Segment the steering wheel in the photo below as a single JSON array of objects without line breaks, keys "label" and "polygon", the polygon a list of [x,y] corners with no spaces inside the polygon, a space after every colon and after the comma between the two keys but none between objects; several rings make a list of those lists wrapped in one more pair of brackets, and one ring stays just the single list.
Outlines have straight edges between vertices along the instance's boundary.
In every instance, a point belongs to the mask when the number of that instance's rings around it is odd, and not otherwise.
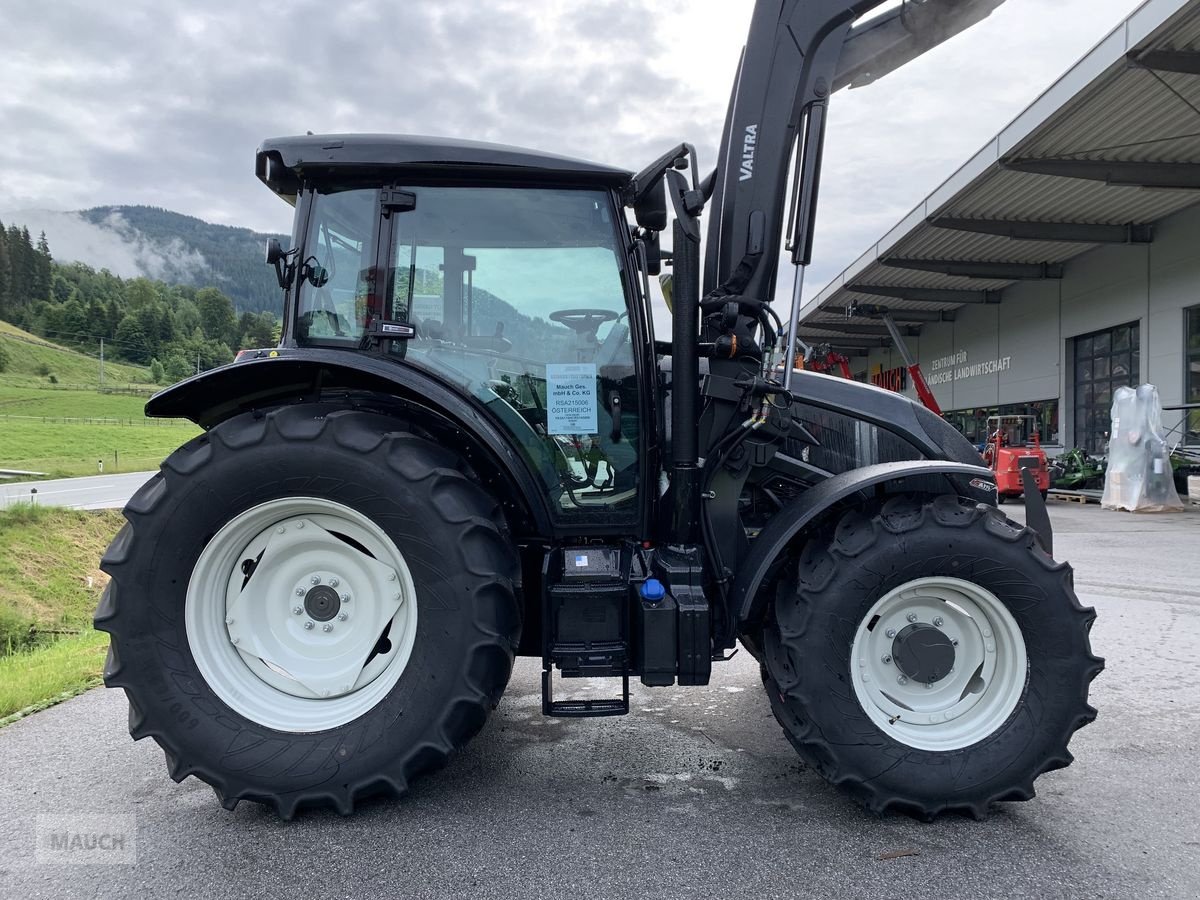
[{"label": "steering wheel", "polygon": [[548,318],[552,321],[564,325],[581,335],[595,334],[603,323],[616,320],[620,316],[617,312],[601,309],[568,309],[551,312]]}]

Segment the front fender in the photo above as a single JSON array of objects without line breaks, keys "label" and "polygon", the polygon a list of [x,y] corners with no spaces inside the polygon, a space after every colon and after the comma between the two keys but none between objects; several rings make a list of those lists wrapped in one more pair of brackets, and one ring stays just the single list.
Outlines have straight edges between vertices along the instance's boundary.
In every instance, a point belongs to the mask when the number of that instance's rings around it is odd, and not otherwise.
[{"label": "front fender", "polygon": [[921,460],[875,464],[840,473],[814,486],[774,515],[754,540],[734,582],[731,594],[731,608],[738,610],[739,630],[753,629],[762,621],[768,599],[761,589],[769,584],[785,556],[785,551],[796,537],[823,518],[824,513],[859,494],[862,500],[869,500],[877,488],[885,485],[927,491],[932,487],[942,493],[951,493],[995,505],[996,499],[994,477],[990,470],[981,466],[942,460]]},{"label": "front fender", "polygon": [[241,412],[299,400],[318,400],[332,392],[349,394],[356,398],[388,398],[405,404],[405,417],[466,454],[472,466],[482,459],[496,472],[494,490],[524,509],[537,533],[550,534],[553,526],[544,488],[540,487],[531,468],[534,464],[506,431],[496,425],[483,406],[426,372],[364,355],[334,350],[280,348],[269,355],[230,364],[196,375],[154,395],[145,406],[147,417],[184,417],[207,429]]}]

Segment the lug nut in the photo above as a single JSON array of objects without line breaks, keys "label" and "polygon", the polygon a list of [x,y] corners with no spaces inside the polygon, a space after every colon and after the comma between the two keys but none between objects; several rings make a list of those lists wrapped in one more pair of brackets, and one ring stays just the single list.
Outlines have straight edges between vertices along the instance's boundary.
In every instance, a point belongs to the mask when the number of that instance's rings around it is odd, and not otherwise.
[{"label": "lug nut", "polygon": [[283,526],[281,526],[277,528],[277,532],[278,534],[282,534],[286,532],[286,528]]},{"label": "lug nut", "polygon": [[327,633],[333,631],[333,625],[329,623],[325,623],[322,627],[323,632]]},{"label": "lug nut", "polygon": [[338,587],[341,581],[336,577],[332,577],[329,582],[329,585],[334,588]]},{"label": "lug nut", "polygon": [[310,584],[315,586],[321,584],[321,579],[318,575],[314,575],[310,577]]},{"label": "lug nut", "polygon": [[296,596],[305,596],[305,590],[301,587],[296,587],[295,592]]},{"label": "lug nut", "polygon": [[231,643],[235,645],[239,643],[240,639],[235,636],[231,638]]},{"label": "lug nut", "polygon": [[952,639],[951,642],[953,646],[958,646],[960,640],[956,639]]},{"label": "lug nut", "polygon": [[891,655],[884,655],[881,660],[883,664],[891,664],[892,660]]},{"label": "lug nut", "polygon": [[939,616],[933,618],[932,623],[935,627],[942,627],[943,623],[943,618]]},{"label": "lug nut", "polygon": [[897,679],[897,683],[901,685],[906,685],[908,681],[907,677],[903,675],[899,675]]},{"label": "lug nut", "polygon": [[234,624],[234,618],[231,616],[227,616],[225,619],[225,623],[227,626],[230,625]]},{"label": "lug nut", "polygon": [[926,689],[930,689],[932,688],[932,684],[930,683],[925,683],[925,685],[924,685]]},{"label": "lug nut", "polygon": [[298,615],[302,614],[303,610],[302,606],[294,606],[292,609],[293,614]]},{"label": "lug nut", "polygon": [[347,593],[340,594],[340,599],[342,603],[350,603],[352,599],[351,595]]},{"label": "lug nut", "polygon": [[395,572],[390,572],[388,576],[388,581],[395,581],[397,580],[397,576]]},{"label": "lug nut", "polygon": [[304,521],[299,521],[296,525],[297,529],[302,529],[306,526]]},{"label": "lug nut", "polygon": [[312,630],[314,627],[314,623],[310,620],[305,622],[303,627],[307,630]]},{"label": "lug nut", "polygon": [[338,616],[338,620],[341,621],[346,621],[348,617],[346,613],[345,612],[341,612]]},{"label": "lug nut", "polygon": [[885,633],[886,637],[890,639],[895,638],[896,634],[896,629],[888,629]]},{"label": "lug nut", "polygon": [[917,621],[918,616],[914,613],[910,613],[905,617],[909,623],[913,623]]}]

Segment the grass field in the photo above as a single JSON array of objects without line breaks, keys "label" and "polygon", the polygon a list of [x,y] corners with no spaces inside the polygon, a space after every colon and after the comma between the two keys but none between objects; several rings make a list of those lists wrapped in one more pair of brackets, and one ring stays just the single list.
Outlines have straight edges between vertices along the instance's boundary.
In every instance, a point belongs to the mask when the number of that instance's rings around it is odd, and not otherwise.
[{"label": "grass field", "polygon": [[[42,370],[52,372],[61,384],[99,384],[99,360],[87,355],[64,348],[22,330],[6,322],[0,321],[0,343],[8,354],[10,364],[0,376],[0,384],[18,385],[45,384],[49,380]],[[105,362],[105,382],[110,385],[139,384],[150,387],[149,369],[134,365]]]},{"label": "grass field", "polygon": [[47,647],[0,657],[0,726],[70,698],[102,683],[101,677],[108,644],[108,635],[90,630],[75,636],[66,637]]},{"label": "grass field", "polygon": [[0,646],[0,724],[22,712],[48,705],[98,683],[108,638],[91,630],[91,617],[108,578],[98,567],[100,556],[124,521],[118,511],[84,512],[46,507],[18,507],[0,511]]},{"label": "grass field", "polygon": [[144,421],[144,408],[147,397],[124,394],[107,394],[92,390],[68,390],[48,389],[30,386],[13,386],[0,381],[0,422],[6,421],[4,417],[45,417],[104,418],[125,421]]},{"label": "grass field", "polygon": [[[143,413],[146,396],[104,393],[94,389],[62,389],[32,375],[39,364],[48,360],[62,381],[87,378],[94,386],[99,372],[93,359],[53,345],[0,321],[0,338],[14,361],[0,377],[0,468],[45,473],[49,478],[97,474],[101,460],[107,473],[154,469],[166,455],[198,433],[199,429],[187,421],[147,419]],[[110,377],[148,379],[144,369],[119,365]]]}]

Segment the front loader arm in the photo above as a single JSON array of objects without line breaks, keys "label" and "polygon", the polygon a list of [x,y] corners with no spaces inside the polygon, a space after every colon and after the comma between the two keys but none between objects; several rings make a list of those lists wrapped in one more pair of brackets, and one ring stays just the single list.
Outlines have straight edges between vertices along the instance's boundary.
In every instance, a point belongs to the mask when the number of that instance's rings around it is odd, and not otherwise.
[{"label": "front loader arm", "polygon": [[856,87],[878,79],[986,16],[1004,0],[911,0],[856,26],[856,21],[886,0],[758,0],[733,89],[718,160],[708,226],[704,284],[705,295],[721,288],[769,302],[773,296],[779,243],[782,238],[789,184],[789,162],[800,141],[788,241],[794,263],[806,265],[810,255],[826,106],[831,93],[845,86]]}]

